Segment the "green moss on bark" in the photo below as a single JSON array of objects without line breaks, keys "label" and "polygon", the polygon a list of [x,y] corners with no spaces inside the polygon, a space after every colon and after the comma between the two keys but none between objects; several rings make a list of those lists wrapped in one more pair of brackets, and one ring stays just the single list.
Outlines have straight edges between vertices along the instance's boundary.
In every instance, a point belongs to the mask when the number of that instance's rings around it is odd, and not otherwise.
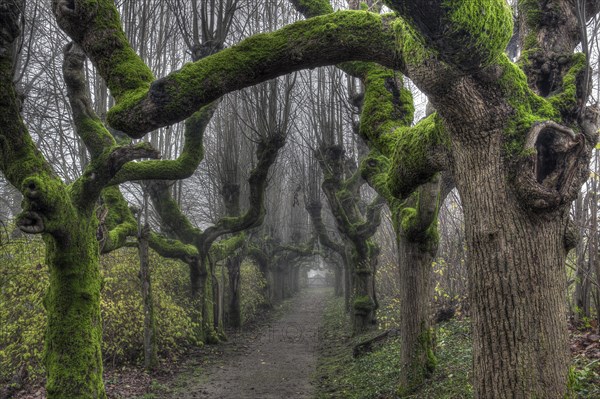
[{"label": "green moss on bark", "polygon": [[499,58],[499,66],[502,70],[498,83],[501,93],[508,103],[513,108],[514,113],[511,117],[505,130],[506,134],[505,149],[509,155],[518,157],[525,154],[523,153],[527,133],[536,122],[551,120],[560,121],[560,115],[550,102],[534,93],[529,87],[526,76],[522,70],[515,64],[510,61],[506,55]]},{"label": "green moss on bark", "polygon": [[441,119],[436,114],[432,114],[413,127],[402,127],[395,130],[396,139],[393,156],[391,160],[393,167],[390,171],[388,182],[390,191],[396,198],[405,198],[409,195],[419,186],[427,182],[439,171],[431,168],[430,153],[437,148],[449,147],[449,139],[443,127]]},{"label": "green moss on bark", "polygon": [[92,215],[86,214],[77,219],[62,220],[68,233],[61,241],[45,234],[46,252],[46,261],[49,266],[50,276],[50,286],[44,301],[48,319],[44,358],[47,374],[47,382],[46,387],[49,398],[106,398],[102,378],[102,358],[101,351],[102,323],[100,315],[100,299],[101,279],[99,267],[99,252],[96,237],[97,221]]},{"label": "green moss on bark", "polygon": [[233,254],[236,250],[242,247],[245,243],[247,239],[246,235],[244,233],[240,233],[226,239],[221,240],[213,244],[210,249],[210,256],[213,261],[217,261],[222,260]]},{"label": "green moss on bark", "polygon": [[559,93],[549,97],[548,100],[561,115],[573,115],[577,110],[580,104],[581,93],[578,93],[578,82],[583,79],[588,66],[585,54],[581,53],[572,54],[572,58],[570,61],[570,67],[564,77],[563,76],[562,86],[559,91]]},{"label": "green moss on bark", "polygon": [[397,44],[398,50],[402,57],[404,64],[411,66],[418,66],[430,58],[437,58],[439,51],[427,45],[425,38],[407,22],[400,18],[397,18],[393,23],[393,27],[399,39]]},{"label": "green moss on bark", "polygon": [[371,298],[367,295],[362,296],[358,296],[354,299],[353,303],[353,307],[355,314],[367,314],[371,312],[375,309],[375,304]]},{"label": "green moss on bark", "polygon": [[141,92],[147,91],[154,78],[152,73],[148,67],[130,46],[122,27],[119,14],[113,0],[88,1],[90,7],[97,7],[97,10],[86,12],[87,15],[94,15],[94,20],[87,26],[94,31],[90,34],[90,38],[84,47],[89,56],[99,69],[117,103],[131,102],[133,98],[137,98]]},{"label": "green moss on bark", "polygon": [[412,394],[421,386],[426,379],[430,377],[437,367],[438,362],[433,350],[434,346],[434,334],[433,329],[428,327],[424,324],[422,324],[420,333],[417,339],[417,343],[413,349],[412,359],[414,360],[412,364],[408,364],[401,372],[406,374],[407,386],[402,386],[399,393],[403,396]]},{"label": "green moss on bark", "polygon": [[127,237],[135,235],[137,231],[137,222],[128,206],[127,202],[120,191],[121,190],[117,187],[109,187],[103,190],[101,196],[103,207],[100,212],[107,212],[103,225],[100,229],[102,236],[103,245],[101,250],[104,253],[110,252],[125,245]]},{"label": "green moss on bark", "polygon": [[366,138],[384,155],[391,156],[394,150],[396,142],[395,128],[399,126],[410,126],[414,118],[414,105],[411,91],[402,87],[402,79],[395,71],[373,64],[367,64],[369,67],[364,79],[365,87],[365,97],[361,117],[360,132],[362,136]]},{"label": "green moss on bark", "polygon": [[333,8],[329,0],[292,0],[291,2],[300,13],[304,15],[308,18],[333,12]]},{"label": "green moss on bark", "polygon": [[[474,59],[479,62],[473,67],[485,67],[496,61],[499,56],[503,55],[513,33],[513,21],[512,12],[505,0],[444,0],[443,5],[447,10],[446,17],[450,31],[445,33],[445,42],[452,42],[452,47],[463,50],[456,54],[458,64],[472,64]],[[449,58],[454,58],[451,54]]]}]

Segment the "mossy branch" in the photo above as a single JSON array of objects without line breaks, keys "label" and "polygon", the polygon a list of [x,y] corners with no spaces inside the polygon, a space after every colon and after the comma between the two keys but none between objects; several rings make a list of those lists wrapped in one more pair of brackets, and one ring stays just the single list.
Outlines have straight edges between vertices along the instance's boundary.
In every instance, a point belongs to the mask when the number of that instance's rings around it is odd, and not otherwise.
[{"label": "mossy branch", "polygon": [[300,13],[309,18],[326,14],[333,12],[333,8],[329,0],[290,0],[290,2],[296,9]]},{"label": "mossy branch", "polygon": [[414,110],[413,99],[411,91],[403,87],[402,76],[391,70],[375,64],[370,64],[364,68],[365,74],[361,76],[365,86],[364,100],[362,108],[360,126],[360,135],[385,156],[391,157],[395,148],[397,137],[397,128],[411,126],[414,116]]},{"label": "mossy branch", "polygon": [[211,246],[209,251],[211,260],[215,262],[225,259],[233,254],[238,250],[243,248],[247,242],[247,236],[243,232],[233,235],[233,236],[219,241],[215,243]]},{"label": "mossy branch", "polygon": [[421,120],[415,127],[402,127],[395,130],[396,141],[391,162],[392,167],[389,172],[388,181],[389,189],[392,195],[397,198],[405,198],[409,195],[419,186],[427,182],[437,173],[448,168],[450,140],[443,125],[441,118],[435,113]]},{"label": "mossy branch", "polygon": [[273,251],[273,261],[272,263],[281,269],[285,266],[291,267],[295,261],[301,258],[317,255],[321,255],[319,251],[315,249],[315,245],[317,238],[313,236],[307,241],[299,245],[278,244]]},{"label": "mossy branch", "polygon": [[146,183],[146,188],[148,192],[155,209],[160,216],[162,223],[170,229],[174,233],[176,237],[184,243],[198,247],[197,243],[202,241],[201,238],[202,234],[201,230],[193,226],[187,217],[184,215],[175,199],[171,196],[170,189],[170,182],[161,180],[159,181],[151,181]]},{"label": "mossy branch", "polygon": [[102,205],[96,212],[100,223],[98,237],[100,244],[101,253],[108,253],[125,246],[128,237],[135,236],[137,232],[137,222],[119,188],[115,186],[106,188],[102,191],[101,198]]},{"label": "mossy branch", "polygon": [[422,185],[399,207],[397,213],[394,215],[395,219],[396,229],[409,241],[421,243],[426,246],[426,250],[435,251],[438,240],[437,217],[440,204],[444,199],[441,194],[441,178],[439,173],[434,179]]},{"label": "mossy branch", "polygon": [[[125,246],[130,245],[126,238],[138,235],[138,224],[134,213],[129,207],[127,202],[117,186],[105,188],[102,194],[102,205],[97,211],[100,224],[99,231],[99,239],[101,243],[101,253],[108,253]],[[150,247],[158,253],[162,257],[181,260],[187,263],[193,258],[198,258],[198,250],[192,245],[187,245],[177,240],[171,239],[151,231],[148,238]],[[138,246],[134,242],[132,246]]]},{"label": "mossy branch", "polygon": [[[13,70],[15,51],[14,43],[20,34],[20,8],[6,5],[0,8],[0,26],[2,26],[2,35],[0,35],[0,127],[0,169],[8,181],[15,187],[22,191],[27,188],[25,182],[29,177],[41,181],[53,181],[58,187],[62,184],[48,163],[35,145],[20,115],[20,101],[13,81],[14,75]],[[64,192],[64,187],[60,188]],[[48,197],[47,201],[51,201]]]},{"label": "mossy branch", "polygon": [[76,133],[83,141],[92,158],[98,158],[106,149],[116,145],[115,139],[105,127],[100,119],[96,114],[91,103],[84,67],[85,65],[86,55],[78,44],[71,42],[63,48],[63,75],[67,88],[67,94],[71,108]]},{"label": "mossy branch", "polygon": [[264,272],[269,269],[270,265],[270,259],[266,252],[262,249],[253,243],[249,244],[246,252],[248,256],[255,260],[258,265],[260,270]]},{"label": "mossy branch", "polygon": [[204,156],[203,138],[205,130],[211,119],[220,101],[215,101],[194,114],[185,121],[184,141],[184,145],[180,155],[176,160],[163,160],[157,161],[151,160],[125,164],[122,168],[112,180],[110,184],[118,184],[129,181],[146,180],[177,180],[184,179],[191,176],[197,168]]},{"label": "mossy branch", "polygon": [[[258,144],[257,152],[258,161],[256,167],[252,170],[249,180],[250,189],[249,208],[241,217],[224,217],[203,232],[199,229],[194,227],[178,206],[177,202],[171,197],[168,181],[153,181],[146,183],[152,202],[162,221],[183,243],[193,245],[197,248],[200,257],[207,256],[214,242],[222,235],[236,233],[255,226],[261,223],[265,213],[264,204],[264,197],[268,175],[271,165],[275,162],[279,149],[285,144],[285,137],[276,135]],[[216,256],[226,252],[228,243],[224,242],[215,251],[212,255]],[[237,235],[238,239],[243,235]]]},{"label": "mossy branch", "polygon": [[83,206],[95,203],[103,189],[108,185],[112,179],[124,165],[134,160],[142,158],[160,158],[160,153],[152,147],[150,143],[143,142],[135,145],[116,146],[107,149],[98,156],[92,159],[90,163],[85,169],[81,177],[76,180],[71,186],[71,191],[73,194],[74,201]]},{"label": "mossy branch", "polygon": [[505,0],[471,0],[467,1],[459,0],[436,1],[420,0],[385,0],[386,5],[400,14],[406,23],[426,46],[435,50],[440,59],[463,70],[472,72],[490,65],[504,52],[513,32],[513,23],[512,12]]},{"label": "mossy branch", "polygon": [[294,71],[353,60],[371,60],[393,68],[399,66],[396,43],[398,39],[388,20],[376,14],[364,12],[339,12],[291,24],[274,33],[256,35],[234,46],[211,56],[190,64],[162,79],[155,81],[149,69],[132,49],[124,35],[114,3],[110,0],[77,0],[73,1],[55,0],[53,6],[59,24],[84,50],[106,82],[117,103],[110,111],[108,117],[110,125],[135,137],[140,137],[151,130],[183,120],[205,105],[230,92]]},{"label": "mossy branch", "polygon": [[180,241],[169,238],[157,233],[151,232],[149,239],[149,246],[162,257],[181,260],[189,264],[194,258],[199,258],[199,254],[195,246],[185,244]]},{"label": "mossy branch", "polygon": [[71,192],[75,202],[84,207],[95,203],[104,188],[123,167],[134,160],[142,158],[158,158],[160,154],[147,143],[142,143],[135,145],[126,145],[118,146],[115,139],[103,124],[94,111],[88,91],[84,68],[86,56],[81,48],[75,42],[64,47],[63,74],[67,87],[67,94],[72,110],[76,133],[83,141],[91,157],[91,161],[80,178],[75,181],[71,187]]}]

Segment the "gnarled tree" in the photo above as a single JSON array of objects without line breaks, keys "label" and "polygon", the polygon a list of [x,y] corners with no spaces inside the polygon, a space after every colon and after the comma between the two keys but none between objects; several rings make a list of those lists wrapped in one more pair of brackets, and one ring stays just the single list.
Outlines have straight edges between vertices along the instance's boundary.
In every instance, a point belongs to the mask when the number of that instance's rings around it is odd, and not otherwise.
[{"label": "gnarled tree", "polygon": [[[188,65],[158,81],[126,41],[114,3],[109,0],[53,0],[54,9],[60,26],[83,48],[103,76],[116,101],[107,118],[114,127],[138,138],[153,129],[182,120],[225,93],[295,70],[352,60],[373,61],[410,77],[436,107],[439,120],[431,129],[442,126],[448,137],[456,185],[464,204],[474,331],[474,396],[487,398],[520,397],[562,398],[566,393],[568,372],[564,263],[567,251],[573,244],[568,227],[568,207],[587,175],[589,156],[596,141],[598,110],[586,107],[588,67],[584,54],[573,54],[581,38],[581,25],[598,11],[596,2],[588,1],[582,13],[573,0],[520,1],[522,60],[516,65],[503,53],[513,34],[513,15],[504,0],[435,1],[425,0],[389,0],[385,3],[397,13],[383,16],[365,11],[344,11],[299,21],[271,34],[256,35],[229,49]],[[45,233],[51,270],[51,287],[48,297],[49,326],[48,343],[49,386],[83,386],[89,397],[102,396],[99,359],[97,305],[99,286],[93,210],[97,188],[88,178],[107,180],[115,169],[91,162],[83,178],[68,187],[59,180],[35,148],[21,120],[12,78],[13,44],[18,32],[15,16],[20,2],[13,0],[0,1],[0,122],[1,168],[8,180],[25,194],[27,208],[19,221],[25,231]],[[393,143],[386,142],[387,134],[370,137],[371,145],[394,145],[389,181],[392,195],[408,195],[439,170],[429,156],[434,137],[417,128],[408,130]]]}]

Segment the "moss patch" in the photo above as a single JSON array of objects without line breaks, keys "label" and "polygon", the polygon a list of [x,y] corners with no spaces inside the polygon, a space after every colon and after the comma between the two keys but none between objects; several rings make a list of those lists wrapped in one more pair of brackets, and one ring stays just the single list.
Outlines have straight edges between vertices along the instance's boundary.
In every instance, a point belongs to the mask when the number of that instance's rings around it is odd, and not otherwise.
[{"label": "moss patch", "polygon": [[414,118],[414,111],[413,99],[411,91],[402,87],[402,77],[397,75],[395,71],[374,64],[370,64],[364,80],[366,88],[360,127],[360,134],[369,140],[384,155],[389,156],[393,153],[395,141],[394,129],[399,126],[410,126]]},{"label": "moss patch", "polygon": [[437,146],[449,146],[449,141],[440,118],[435,113],[420,121],[415,127],[402,127],[395,130],[396,139],[394,153],[390,164],[395,165],[390,172],[388,182],[390,191],[396,198],[405,198],[410,194],[420,185],[430,180],[438,171],[431,169],[428,157],[431,150]]},{"label": "moss patch", "polygon": [[523,155],[525,140],[528,132],[534,123],[544,121],[551,120],[560,121],[560,117],[557,111],[549,101],[537,95],[529,88],[526,75],[518,66],[510,61],[507,56],[503,55],[499,60],[499,65],[502,69],[502,73],[498,82],[502,94],[514,111],[505,130],[506,134],[505,149],[509,155],[516,156]]},{"label": "moss patch", "polygon": [[443,5],[447,10],[446,17],[450,31],[446,33],[444,43],[452,43],[451,48],[459,50],[454,54],[445,54],[460,65],[467,65],[474,67],[484,67],[489,65],[503,54],[513,33],[513,23],[512,12],[505,0],[445,0]]}]

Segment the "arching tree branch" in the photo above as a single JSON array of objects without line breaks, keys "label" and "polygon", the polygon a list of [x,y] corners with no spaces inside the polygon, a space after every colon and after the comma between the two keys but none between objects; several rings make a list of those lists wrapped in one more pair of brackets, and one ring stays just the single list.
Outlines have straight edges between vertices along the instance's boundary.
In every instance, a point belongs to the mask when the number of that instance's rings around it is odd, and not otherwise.
[{"label": "arching tree branch", "polygon": [[85,51],[106,81],[117,103],[108,116],[110,125],[137,138],[153,129],[185,119],[202,106],[214,101],[225,93],[246,87],[292,71],[352,60],[374,60],[391,67],[398,67],[397,36],[388,19],[375,14],[363,12],[340,12],[295,23],[273,33],[256,35],[235,46],[186,66],[164,78],[156,81],[147,67],[131,48],[124,35],[115,6],[111,0],[71,1],[53,0],[53,8],[59,24]]}]

